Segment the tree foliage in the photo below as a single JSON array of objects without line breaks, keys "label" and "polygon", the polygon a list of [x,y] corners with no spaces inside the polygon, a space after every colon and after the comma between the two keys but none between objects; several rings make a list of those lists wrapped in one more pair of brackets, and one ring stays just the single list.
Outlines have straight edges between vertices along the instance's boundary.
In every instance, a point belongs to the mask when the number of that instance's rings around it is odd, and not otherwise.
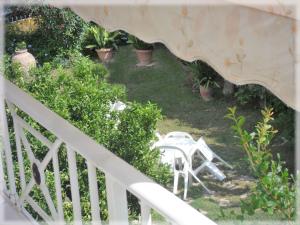
[{"label": "tree foliage", "polygon": [[250,167],[257,179],[256,184],[248,198],[241,201],[241,210],[243,214],[247,213],[250,215],[254,214],[257,209],[260,209],[271,214],[278,213],[282,214],[287,219],[292,221],[295,217],[295,197],[296,199],[295,182],[293,176],[289,174],[288,169],[284,167],[284,163],[280,158],[279,153],[274,160],[269,147],[273,137],[277,132],[270,123],[273,119],[272,115],[273,115],[272,109],[267,108],[261,111],[263,117],[262,121],[257,123],[253,132],[250,133],[243,128],[243,126],[246,122],[245,117],[236,115],[236,107],[230,108],[227,117],[234,122],[232,128],[237,136],[244,151],[246,152]]},{"label": "tree foliage", "polygon": [[[80,56],[72,57],[64,66],[54,66],[47,62],[41,67],[30,70],[31,81],[25,81],[16,69],[17,65],[7,65],[5,75],[15,83],[28,92],[35,98],[98,142],[135,167],[161,184],[166,185],[170,180],[170,171],[168,166],[159,163],[159,150],[150,150],[150,143],[155,137],[154,133],[157,121],[161,118],[160,110],[154,105],[150,103],[144,105],[134,102],[125,102],[129,106],[122,112],[110,112],[109,103],[118,100],[126,101],[125,89],[117,85],[112,85],[106,82],[108,72],[102,64],[97,64],[85,57]],[[72,210],[69,175],[67,165],[66,149],[63,146],[59,154],[60,167],[63,190],[65,219],[72,220]],[[82,157],[77,156],[77,162],[81,199],[82,209],[84,220],[90,220],[90,204],[86,163]],[[105,175],[99,172],[98,177],[101,213],[102,219],[107,219],[107,211],[105,185]],[[42,159],[48,150],[32,137],[28,136],[32,145],[36,157]],[[54,140],[54,136],[37,124],[29,117],[19,111],[26,120],[39,131],[52,140]],[[139,206],[137,200],[129,195],[129,203],[131,214],[136,215],[139,211]],[[53,169],[51,167],[47,169],[47,181],[51,190],[55,190],[54,185]],[[33,193],[37,202],[47,208],[45,202],[37,190],[36,189]],[[30,173],[30,165],[27,160],[27,167]],[[52,192],[53,197],[55,200],[55,192]]]},{"label": "tree foliage", "polygon": [[28,50],[37,58],[39,63],[41,64],[53,59],[57,54],[61,54],[68,50],[77,49],[81,49],[82,36],[87,27],[87,23],[68,8],[57,8],[47,5],[33,5],[29,6],[21,6],[16,9],[31,15],[34,22],[37,28],[32,31],[24,31],[18,26],[18,22],[6,24],[5,35],[5,49],[7,53],[12,54],[15,49],[16,43],[23,41],[27,43]]}]

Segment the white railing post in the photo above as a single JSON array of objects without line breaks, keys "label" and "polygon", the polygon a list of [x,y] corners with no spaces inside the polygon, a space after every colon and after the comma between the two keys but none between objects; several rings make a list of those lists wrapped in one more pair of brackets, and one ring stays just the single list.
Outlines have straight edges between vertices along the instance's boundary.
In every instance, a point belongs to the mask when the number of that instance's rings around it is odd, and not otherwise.
[{"label": "white railing post", "polygon": [[97,182],[96,169],[94,165],[92,165],[88,160],[87,162],[88,173],[89,187],[90,193],[91,209],[92,221],[92,225],[101,225],[100,211],[99,202],[98,187]]},{"label": "white railing post", "polygon": [[[4,157],[4,151],[3,136],[3,132],[1,124],[0,126],[0,191],[7,191],[6,183],[5,180],[3,163]],[[5,71],[0,71],[0,100],[1,102],[4,101],[5,97],[4,90],[4,78],[2,74]],[[0,35],[0,46],[4,47],[4,32],[1,32]],[[3,19],[5,17],[3,17],[1,18],[0,19],[0,30],[4,31],[4,23]],[[0,58],[3,59],[3,49],[0,49]],[[0,12],[3,12],[4,9],[2,4],[0,4]],[[4,68],[4,65],[2,65],[4,60],[1,60],[0,63],[0,68]],[[2,112],[3,111],[0,111],[0,115]],[[1,119],[0,122],[1,123]]]},{"label": "white railing post", "polygon": [[[7,191],[6,183],[5,181],[4,166],[3,168],[4,152],[3,135],[3,128],[4,127],[0,126],[0,191]],[[0,100],[1,102],[4,95],[3,91],[4,85],[3,81],[0,77],[1,81],[0,79]],[[0,75],[1,77],[3,76],[1,75]],[[0,112],[1,114],[1,110]],[[1,124],[1,120],[0,122]]]},{"label": "white railing post", "polygon": [[54,172],[55,180],[56,198],[57,202],[57,206],[58,218],[60,221],[60,222],[64,221],[63,207],[62,196],[61,183],[59,167],[58,154],[57,156],[58,152],[54,150],[52,158]]},{"label": "white railing post", "polygon": [[3,161],[2,161],[4,158],[3,150],[2,133],[0,129],[0,190],[1,192],[6,191],[7,191],[5,179],[3,164]]},{"label": "white railing post", "polygon": [[143,201],[140,202],[141,210],[141,225],[152,225],[151,210],[151,208]]},{"label": "white railing post", "polygon": [[82,224],[81,206],[80,201],[80,197],[78,179],[77,169],[76,160],[76,154],[72,148],[71,150],[71,147],[67,145],[67,155],[69,167],[69,171],[71,190],[72,202],[73,208],[74,224],[79,225],[77,224]]},{"label": "white railing post", "polygon": [[109,216],[109,225],[128,225],[128,214],[127,199],[127,195],[125,187],[121,185],[111,178],[109,175],[105,174],[106,182],[107,200]]},{"label": "white railing post", "polygon": [[13,118],[13,124],[14,128],[16,145],[17,151],[17,156],[19,168],[19,172],[21,184],[21,188],[22,192],[24,190],[26,186],[25,175],[24,165],[22,153],[21,142],[19,131],[20,128],[17,122],[15,107],[10,103],[7,100],[7,104],[9,108],[11,114]]},{"label": "white railing post", "polygon": [[9,192],[13,202],[15,203],[17,198],[16,193],[16,189],[14,172],[12,159],[11,148],[9,137],[9,133],[8,128],[6,111],[5,106],[5,91],[4,78],[1,74],[0,77],[0,83],[1,87],[0,92],[0,128],[2,139],[5,156],[6,161],[7,171],[9,183]]}]

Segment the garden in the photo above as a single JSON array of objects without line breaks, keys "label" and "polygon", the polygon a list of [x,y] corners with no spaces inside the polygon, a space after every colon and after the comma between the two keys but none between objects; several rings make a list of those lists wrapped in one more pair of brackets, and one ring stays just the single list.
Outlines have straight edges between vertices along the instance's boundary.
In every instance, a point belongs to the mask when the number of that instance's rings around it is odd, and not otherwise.
[{"label": "garden", "polygon": [[[215,163],[227,177],[222,181],[215,180],[207,171],[198,175],[213,194],[209,194],[199,185],[194,184],[189,187],[186,202],[215,221],[238,220],[284,220],[293,221],[295,217],[295,151],[294,141],[295,123],[294,118],[295,112],[265,88],[254,84],[236,86],[225,80],[212,68],[203,61],[186,62],[177,58],[161,43],[146,43],[134,36],[122,31],[109,32],[94,23],[87,23],[68,9],[59,9],[48,6],[10,7],[12,16],[30,15],[28,18],[13,22],[5,22],[5,41],[4,73],[7,78],[52,110],[111,151],[148,176],[171,191],[173,183],[173,175],[170,166],[160,161],[160,149],[150,147],[157,131],[163,136],[172,131],[183,131],[189,133],[195,140],[203,136],[207,144],[220,156],[232,165],[232,170],[219,163]],[[77,162],[79,169],[81,201],[84,220],[88,221],[91,217],[87,182],[87,168],[82,158],[78,157]],[[72,220],[72,210],[68,170],[62,164],[60,168],[63,188],[64,210],[65,218]],[[41,143],[28,134],[35,155],[42,159],[46,153]],[[105,189],[100,185],[99,193],[100,197],[101,218],[107,219],[107,207]],[[51,140],[52,136],[23,112],[17,111],[25,120]],[[137,218],[139,213],[137,200],[129,194],[128,201],[132,219]],[[45,210],[49,211],[38,189],[34,189],[33,197]],[[111,111],[110,106],[117,101],[122,101],[128,106],[122,111]],[[48,168],[46,176],[48,185],[53,186],[53,168]],[[65,147],[63,145],[59,159],[66,163]],[[183,183],[180,179],[178,197],[183,198]],[[96,175],[99,183],[103,183],[104,175],[100,173]],[[10,132],[13,137],[12,118],[9,118]],[[25,157],[26,169],[30,170],[30,161]],[[154,218],[161,219],[154,212]],[[30,171],[25,174],[30,176]]]}]

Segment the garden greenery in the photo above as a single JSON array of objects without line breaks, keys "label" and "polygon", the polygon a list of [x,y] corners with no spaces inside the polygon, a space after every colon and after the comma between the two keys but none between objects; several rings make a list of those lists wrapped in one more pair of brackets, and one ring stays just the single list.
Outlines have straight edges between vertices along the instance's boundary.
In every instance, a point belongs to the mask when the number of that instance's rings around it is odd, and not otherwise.
[{"label": "garden greenery", "polygon": [[202,86],[206,88],[220,87],[216,80],[217,80],[218,74],[215,70],[206,63],[202,61],[198,60],[197,60],[190,63],[188,63],[189,69],[192,72],[193,76],[193,88],[198,89],[199,89],[200,86]]},{"label": "garden greenery", "polygon": [[153,49],[153,44],[150,44],[143,41],[133,35],[129,35],[127,43],[130,44],[132,44],[135,49],[140,50],[149,50]]},{"label": "garden greenery", "polygon": [[117,49],[118,47],[116,43],[117,37],[118,37],[120,33],[116,31],[117,32],[110,32],[106,30],[102,27],[95,25],[93,25],[88,28],[88,32],[86,33],[87,37],[85,37],[86,39],[91,40],[91,43],[90,43],[85,47],[91,49],[112,48]]},{"label": "garden greenery", "polygon": [[[42,103],[98,142],[159,183],[165,185],[169,183],[171,177],[169,167],[159,163],[159,150],[150,150],[149,144],[155,137],[154,133],[157,121],[162,117],[160,111],[155,105],[148,103],[144,105],[134,102],[127,102],[128,107],[122,112],[110,112],[109,103],[118,100],[126,101],[126,95],[123,87],[106,83],[108,72],[102,64],[96,63],[85,57],[79,55],[72,57],[63,65],[46,63],[41,67],[30,70],[31,81],[24,80],[17,64],[9,64],[9,58],[6,57],[5,75],[11,80]],[[59,156],[64,205],[64,215],[67,220],[72,220],[72,209],[67,157],[64,145],[59,152]],[[89,212],[90,206],[86,161],[81,157],[77,155],[77,163],[82,207],[83,219],[89,221],[91,216]],[[101,218],[105,220],[107,216],[107,210],[105,188],[105,178],[102,173],[98,173]],[[48,150],[29,134],[27,134],[37,159],[42,159]],[[47,183],[55,200],[53,167],[47,168],[46,178]],[[23,113],[18,111],[28,122],[46,136],[53,140],[54,136],[37,124]],[[139,206],[136,199],[129,195],[129,204],[131,215],[136,215],[139,211]],[[47,211],[46,203],[37,188],[33,192],[33,198]],[[27,171],[29,177],[30,171],[30,161],[25,160]]]},{"label": "garden greenery", "polygon": [[27,47],[26,43],[23,41],[16,44],[16,49],[14,50],[18,51],[26,49]]},{"label": "garden greenery", "polygon": [[294,146],[295,126],[295,111],[284,103],[264,87],[259,85],[255,85],[251,84],[252,85],[245,85],[239,86],[235,94],[236,99],[238,104],[243,106],[248,105],[260,108],[268,107],[273,109],[275,119],[274,124],[276,128],[280,130],[280,135],[289,141],[292,146],[290,149],[294,149],[293,144]]},{"label": "garden greenery", "polygon": [[28,50],[37,58],[39,65],[52,59],[58,54],[62,54],[67,50],[76,49],[80,49],[82,40],[83,31],[87,29],[87,23],[69,9],[65,8],[60,9],[47,5],[33,5],[31,6],[26,6],[18,7],[18,11],[20,12],[24,11],[26,14],[30,14],[32,16],[31,20],[36,24],[36,29],[28,31],[24,31],[18,26],[18,22],[12,23],[7,23],[5,29],[5,51],[10,54],[13,54],[17,43],[24,40],[28,46]]},{"label": "garden greenery", "polygon": [[247,158],[250,164],[250,168],[257,179],[256,184],[248,198],[241,201],[241,210],[243,214],[247,213],[250,215],[254,214],[257,209],[262,210],[271,214],[279,213],[289,220],[293,220],[295,217],[295,202],[296,198],[295,187],[295,182],[293,176],[288,171],[278,153],[276,160],[273,158],[269,147],[272,139],[277,132],[270,123],[273,119],[273,114],[272,109],[267,108],[261,111],[263,117],[262,121],[257,123],[254,130],[251,134],[243,128],[245,121],[245,117],[236,115],[236,107],[233,108],[229,108],[229,112],[226,117],[234,122],[232,128],[239,139],[243,150],[247,153]]},{"label": "garden greenery", "polygon": [[251,103],[260,102],[264,104],[265,104],[266,98],[266,89],[258,85],[254,85],[252,84],[250,85],[245,85],[239,86],[237,90],[234,95],[236,99],[238,104],[243,105],[245,105]]}]

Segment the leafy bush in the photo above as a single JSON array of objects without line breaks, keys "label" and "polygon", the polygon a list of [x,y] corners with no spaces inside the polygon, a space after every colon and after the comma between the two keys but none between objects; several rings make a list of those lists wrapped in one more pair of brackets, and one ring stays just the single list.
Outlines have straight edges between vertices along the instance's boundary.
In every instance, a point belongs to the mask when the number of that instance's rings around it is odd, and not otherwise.
[{"label": "leafy bush", "polygon": [[[284,137],[294,146],[295,138],[295,110],[294,110],[286,105],[279,99],[275,96],[270,93],[268,93],[267,97],[267,101],[268,107],[272,107],[274,110],[275,119],[274,121],[274,125],[278,130],[279,128],[280,136]],[[290,149],[294,149],[294,147],[293,148]]]},{"label": "leafy bush", "polygon": [[245,121],[245,117],[236,115],[236,108],[229,108],[228,118],[234,122],[232,128],[238,137],[241,145],[247,156],[252,171],[257,178],[256,184],[252,191],[250,196],[245,200],[241,200],[241,210],[243,214],[247,212],[250,216],[255,213],[255,210],[260,209],[270,214],[279,213],[289,220],[294,220],[296,211],[295,206],[296,197],[295,182],[293,176],[289,174],[288,169],[284,167],[284,163],[280,158],[279,153],[276,160],[274,160],[269,148],[271,141],[277,131],[269,124],[273,120],[272,116],[273,114],[272,109],[266,109],[262,111],[263,120],[256,125],[254,132],[250,133],[243,128]]},{"label": "leafy bush", "polygon": [[200,86],[204,86],[206,88],[211,87],[220,87],[217,81],[218,73],[211,67],[206,63],[202,61],[198,60],[197,60],[190,63],[186,63],[190,72],[193,74],[193,88],[195,89],[199,89]]},{"label": "leafy bush", "polygon": [[[14,70],[7,65],[6,71],[6,75],[12,80],[49,108],[70,122],[75,126],[101,144],[156,181],[164,185],[168,183],[170,179],[170,172],[167,166],[159,164],[159,152],[155,150],[149,150],[149,142],[155,138],[154,132],[156,127],[156,123],[161,117],[160,110],[154,105],[150,103],[143,105],[136,103],[127,103],[128,107],[122,113],[112,112],[110,117],[106,115],[110,114],[109,103],[118,99],[124,101],[126,100],[125,90],[120,86],[108,84],[104,79],[108,76],[108,72],[102,64],[97,64],[85,57],[79,56],[69,58],[69,61],[63,66],[53,66],[46,62],[42,67],[33,69],[30,72],[33,79],[29,82],[23,82],[19,76],[15,76],[10,72]],[[63,189],[65,219],[72,220],[72,215],[69,176],[67,166],[65,147],[60,150],[59,158],[61,175]],[[89,195],[86,164],[83,158],[78,156],[77,161],[78,172],[83,216],[84,220],[90,220],[89,209],[90,211]],[[106,195],[104,181],[104,175],[99,173],[98,176],[101,214],[101,219],[107,219],[107,214]],[[45,154],[45,149],[35,140],[31,137],[30,141],[37,156],[42,158]],[[139,211],[139,206],[136,199],[129,195],[129,204],[132,215],[136,215]],[[27,121],[46,136],[53,139],[53,135],[50,134],[27,117]],[[53,183],[53,168],[47,168],[47,182],[54,190]],[[34,195],[38,202],[46,207],[45,203],[36,190]],[[55,192],[51,194],[55,197]]]},{"label": "leafy bush", "polygon": [[263,87],[259,85],[255,85],[251,84],[252,85],[246,85],[240,86],[235,94],[236,99],[238,104],[243,105],[249,105],[253,106],[257,105],[259,109],[260,108],[265,107],[273,108],[274,114],[274,125],[280,131],[280,135],[285,137],[293,145],[294,141],[295,131],[295,111],[284,103],[269,91]]},{"label": "leafy bush", "polygon": [[80,49],[81,45],[83,31],[87,28],[86,22],[85,22],[78,16],[69,9],[65,8],[61,9],[46,5],[39,5],[35,6],[23,6],[24,10],[28,11],[34,18],[37,24],[37,29],[32,32],[25,32],[21,30],[14,24],[6,24],[5,41],[5,48],[7,53],[12,54],[15,48],[16,43],[20,41],[25,41],[30,46],[29,50],[38,60],[40,64],[51,59],[58,54],[63,53],[69,49]]},{"label": "leafy bush", "polygon": [[30,38],[33,33],[31,32],[26,31],[26,32],[21,30],[17,25],[17,23],[7,23],[9,24],[5,24],[5,49],[6,53],[11,54],[9,55],[13,54],[16,48],[17,43],[24,41],[27,43],[29,43],[29,47],[30,47],[32,42],[31,42]]},{"label": "leafy bush", "polygon": [[237,91],[235,92],[235,96],[238,104],[243,105],[249,104],[252,103],[256,103],[259,101],[264,101],[266,97],[266,92],[265,88],[259,85],[255,85],[251,84],[252,85],[245,85],[239,86]]},{"label": "leafy bush", "polygon": [[5,54],[3,58],[3,69],[2,67],[0,71],[3,72],[6,76],[15,81],[16,81],[17,85],[22,86],[22,85],[24,82],[24,76],[23,71],[19,63],[12,63],[11,58],[11,57],[6,54]]}]

